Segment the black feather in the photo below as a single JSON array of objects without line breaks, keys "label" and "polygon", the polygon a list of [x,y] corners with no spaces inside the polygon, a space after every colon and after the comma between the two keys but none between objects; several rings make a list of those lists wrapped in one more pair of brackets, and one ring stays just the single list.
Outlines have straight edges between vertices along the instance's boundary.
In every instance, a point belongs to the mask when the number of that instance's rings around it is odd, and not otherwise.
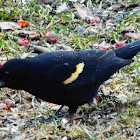
[{"label": "black feather", "polygon": [[[110,76],[121,68],[133,62],[131,58],[139,52],[140,52],[140,40],[135,42],[114,50],[107,51],[105,50],[92,50],[70,51],[58,51],[47,53],[42,54],[30,59],[14,59],[10,60],[6,63],[0,68],[0,81],[5,83],[0,85],[3,86],[15,89],[21,89],[27,91],[32,94],[39,98],[46,100],[46,101],[69,106],[71,113],[75,112],[78,106],[92,101],[95,96],[97,95],[97,91],[100,85],[106,80],[110,78]],[[70,77],[77,69],[76,66],[81,63],[84,63],[83,71],[79,74],[77,78],[70,83],[64,85],[64,81]],[[8,71],[8,75],[4,74]]]}]

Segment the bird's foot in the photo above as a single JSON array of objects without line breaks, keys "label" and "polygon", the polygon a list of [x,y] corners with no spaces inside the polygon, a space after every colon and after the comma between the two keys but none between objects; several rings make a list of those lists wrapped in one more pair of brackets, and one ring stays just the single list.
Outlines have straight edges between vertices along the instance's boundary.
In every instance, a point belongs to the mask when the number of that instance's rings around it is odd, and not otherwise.
[{"label": "bird's foot", "polygon": [[54,115],[49,117],[49,119],[47,116],[43,115],[39,117],[32,119],[27,122],[27,124],[31,125],[38,121],[39,122],[41,123],[50,122],[55,119],[57,122],[57,123],[61,123],[60,122],[62,119],[63,118],[67,116],[68,114],[69,116],[69,112],[65,112],[67,113],[59,114],[54,114]]},{"label": "bird's foot", "polygon": [[63,118],[68,115],[69,115],[69,112],[65,112],[67,113],[59,114],[54,114],[54,116],[49,117],[47,120],[47,122],[49,122],[53,120],[54,119],[58,120],[60,122],[62,118]]},{"label": "bird's foot", "polygon": [[62,123],[65,124],[69,122],[70,123],[74,123],[75,124],[78,119],[78,121],[83,118],[83,115],[78,115],[74,113],[75,114],[70,114],[65,117],[62,119]]}]

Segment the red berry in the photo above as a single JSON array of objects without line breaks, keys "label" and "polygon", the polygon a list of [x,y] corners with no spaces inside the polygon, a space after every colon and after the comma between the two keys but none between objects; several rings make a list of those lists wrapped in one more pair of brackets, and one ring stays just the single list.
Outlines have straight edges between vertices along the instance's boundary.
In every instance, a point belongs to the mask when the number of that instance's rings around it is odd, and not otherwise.
[{"label": "red berry", "polygon": [[123,46],[127,44],[126,43],[119,41],[121,42],[118,42],[116,43],[115,48],[118,48]]},{"label": "red berry", "polygon": [[124,36],[125,38],[129,37],[129,33],[125,33]]},{"label": "red berry", "polygon": [[29,43],[28,39],[24,38],[21,38],[17,40],[17,43],[21,44],[20,45],[29,47]]},{"label": "red berry", "polygon": [[5,102],[6,105],[10,107],[14,107],[15,103],[13,100],[9,99],[8,98]]},{"label": "red berry", "polygon": [[45,36],[46,37],[48,42],[53,43],[55,43],[58,39],[58,38],[57,34],[53,31],[50,31],[46,33]]},{"label": "red berry", "polygon": [[99,46],[99,49],[104,50],[110,50],[108,46]]},{"label": "red berry", "polygon": [[98,97],[94,97],[94,99],[97,103],[99,100],[99,98]]},{"label": "red berry", "polygon": [[6,104],[4,103],[0,103],[0,110],[8,110],[8,108]]},{"label": "red berry", "polygon": [[91,19],[90,22],[91,24],[96,23],[100,23],[100,18],[99,17],[95,17]]}]

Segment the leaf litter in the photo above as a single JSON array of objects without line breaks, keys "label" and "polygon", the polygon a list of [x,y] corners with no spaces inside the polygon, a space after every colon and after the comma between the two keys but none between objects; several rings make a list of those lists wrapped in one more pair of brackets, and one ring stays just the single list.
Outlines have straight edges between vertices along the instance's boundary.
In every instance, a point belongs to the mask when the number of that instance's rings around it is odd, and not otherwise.
[{"label": "leaf litter", "polygon": [[[1,30],[0,35],[0,60],[3,64],[7,59],[20,56],[24,58],[34,57],[40,53],[58,50],[67,50],[92,49],[96,48],[103,49],[111,49],[115,48],[118,42],[129,43],[139,38],[140,31],[139,16],[140,15],[139,10],[140,6],[138,2],[131,4],[129,2],[117,1],[114,0],[110,1],[97,1],[93,2],[89,0],[85,1],[72,0],[63,2],[62,0],[58,1],[52,0],[40,0],[38,1],[10,1],[1,1],[3,2],[0,7],[0,20],[1,18],[0,27]],[[132,65],[125,68],[116,73],[100,87],[99,91],[98,100],[92,104],[87,104],[80,107],[77,112],[79,115],[83,114],[83,120],[77,120],[74,124],[68,123],[62,123],[58,124],[55,120],[49,123],[42,123],[35,121],[31,126],[27,122],[32,119],[36,120],[37,117],[49,117],[59,106],[54,104],[48,103],[39,99],[24,91],[17,91],[5,88],[1,90],[0,103],[0,139],[22,139],[59,139],[63,140],[72,139],[96,139],[94,138],[103,139],[133,139],[138,140],[140,136],[140,58],[140,53],[135,57],[135,61]],[[18,43],[17,40],[26,38],[29,42],[24,44]],[[48,39],[53,38],[52,34],[47,34],[49,32],[54,32],[55,38],[52,42]],[[18,19],[22,19],[22,25],[21,28],[18,24],[20,20]],[[67,112],[67,107],[62,110],[62,112]],[[14,8],[15,15],[10,12]],[[22,8],[22,13],[18,13]],[[31,45],[27,48],[26,44]],[[11,105],[8,109],[7,104]]]}]

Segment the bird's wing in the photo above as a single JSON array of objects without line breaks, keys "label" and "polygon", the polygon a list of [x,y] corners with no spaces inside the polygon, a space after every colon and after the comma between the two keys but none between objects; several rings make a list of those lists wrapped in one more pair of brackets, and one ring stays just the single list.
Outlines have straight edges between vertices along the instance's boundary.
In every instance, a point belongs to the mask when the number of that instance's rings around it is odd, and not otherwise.
[{"label": "bird's wing", "polygon": [[99,85],[106,80],[109,79],[110,76],[121,68],[125,66],[130,63],[132,63],[128,60],[125,60],[121,58],[116,57],[116,55],[114,51],[96,50],[92,50],[88,51],[81,51],[79,52],[79,56],[74,61],[63,63],[65,64],[58,64],[58,63],[50,69],[49,73],[50,81],[52,80],[60,83],[66,88],[72,88],[79,87],[83,85],[88,85],[90,84],[95,85]]},{"label": "bird's wing", "polygon": [[50,81],[62,82],[69,77],[70,77],[71,74],[75,71],[76,67],[76,66],[71,65],[67,63],[63,63],[65,64],[57,64],[50,69],[48,73],[49,73],[48,78]]},{"label": "bird's wing", "polygon": [[[96,68],[98,64],[98,57],[93,54],[97,52],[95,51],[79,51],[79,54],[76,53],[76,55],[72,53],[72,54],[69,58],[69,54],[67,55],[64,54],[68,53],[63,52],[63,57],[65,55],[65,57],[61,61],[57,61],[55,64],[48,72],[49,73],[48,80],[54,82],[61,83],[63,87],[68,88],[76,87],[81,86],[87,84],[96,84],[96,80],[94,76],[95,71],[96,73]],[[100,55],[104,54],[101,51]],[[88,52],[90,52],[90,55],[88,55]],[[56,60],[58,60],[59,56]],[[56,53],[55,56],[56,58]],[[58,53],[60,53],[59,51]]]},{"label": "bird's wing", "polygon": [[[112,74],[113,74],[121,68],[131,63],[133,61],[131,60],[127,60],[117,57],[114,51],[99,50],[93,51],[90,50],[90,51],[85,52],[85,54],[81,53],[80,56],[81,56],[81,60],[83,64],[82,72],[78,75],[77,79],[76,79],[69,83],[68,83],[64,85],[68,88],[77,87],[79,86],[92,84],[94,86],[98,86],[104,82],[105,80],[109,79]],[[73,76],[71,74],[71,77],[67,79],[69,79]],[[75,72],[79,70],[77,69],[76,70]],[[79,67],[75,67],[77,68]]]}]

